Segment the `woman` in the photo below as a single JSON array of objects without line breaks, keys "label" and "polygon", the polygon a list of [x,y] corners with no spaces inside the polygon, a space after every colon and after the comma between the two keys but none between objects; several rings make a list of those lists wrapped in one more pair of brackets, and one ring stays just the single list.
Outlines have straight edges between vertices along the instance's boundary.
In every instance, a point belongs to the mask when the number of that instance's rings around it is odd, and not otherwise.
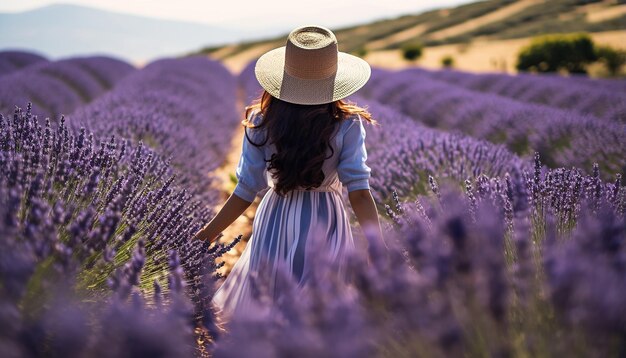
[{"label": "woman", "polygon": [[336,260],[342,260],[346,251],[354,248],[353,238],[342,200],[342,186],[346,185],[350,202],[360,224],[370,238],[383,242],[375,204],[369,189],[370,168],[366,165],[365,132],[362,119],[375,123],[367,111],[341,100],[362,87],[370,77],[371,71],[368,63],[357,57],[338,51],[336,37],[329,29],[317,26],[304,26],[291,31],[285,46],[269,51],[259,58],[255,67],[256,78],[265,90],[255,104],[246,107],[245,134],[241,156],[236,172],[238,183],[233,193],[219,212],[205,227],[196,234],[197,239],[214,241],[223,230],[248,208],[258,192],[270,187],[259,204],[253,223],[252,237],[222,286],[215,293],[213,301],[227,321],[235,312],[241,312],[252,307],[250,295],[251,275],[259,270],[261,264],[266,262],[287,265],[299,283],[304,283],[315,262],[307,259],[307,252],[322,247]]}]

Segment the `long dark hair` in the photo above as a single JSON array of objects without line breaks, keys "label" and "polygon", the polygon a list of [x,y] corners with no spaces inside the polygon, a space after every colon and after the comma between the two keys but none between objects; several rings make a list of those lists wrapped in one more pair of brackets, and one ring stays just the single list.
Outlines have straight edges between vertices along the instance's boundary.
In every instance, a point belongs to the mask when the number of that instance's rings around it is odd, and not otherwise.
[{"label": "long dark hair", "polygon": [[[327,147],[334,155],[330,141],[337,124],[351,115],[357,114],[370,123],[377,124],[367,110],[356,105],[342,100],[320,105],[307,105],[295,104],[283,101],[270,95],[266,90],[261,95],[253,101],[251,105],[245,107],[245,118],[242,122],[245,128],[267,128],[266,135],[262,143],[256,143],[251,140],[246,130],[246,138],[253,146],[263,146],[268,142],[275,145],[277,151],[265,162],[269,162],[268,170],[276,181],[274,189],[278,194],[283,195],[289,191],[300,187],[310,189],[319,187],[325,178],[322,169],[323,162],[327,158]],[[261,123],[252,124],[250,114],[257,109],[262,115]]]}]

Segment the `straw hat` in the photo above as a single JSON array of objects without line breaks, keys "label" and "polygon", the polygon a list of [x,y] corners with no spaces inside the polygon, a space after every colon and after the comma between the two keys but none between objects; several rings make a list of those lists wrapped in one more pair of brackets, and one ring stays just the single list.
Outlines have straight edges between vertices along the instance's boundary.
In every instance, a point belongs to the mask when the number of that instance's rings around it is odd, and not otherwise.
[{"label": "straw hat", "polygon": [[262,87],[273,96],[287,102],[307,105],[329,103],[346,97],[360,89],[368,80],[371,74],[371,69],[368,63],[361,58],[342,52],[338,51],[337,40],[333,32],[322,26],[304,26],[295,29],[289,34],[286,45],[269,51],[262,55],[256,62],[255,71],[256,78]]}]

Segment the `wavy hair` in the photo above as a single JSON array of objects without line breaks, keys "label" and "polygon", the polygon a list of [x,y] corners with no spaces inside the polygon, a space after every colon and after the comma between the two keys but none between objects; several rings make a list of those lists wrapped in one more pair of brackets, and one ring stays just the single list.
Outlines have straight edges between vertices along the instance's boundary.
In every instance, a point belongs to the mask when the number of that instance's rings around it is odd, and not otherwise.
[{"label": "wavy hair", "polygon": [[[340,100],[325,104],[315,105],[303,105],[286,102],[272,96],[265,89],[262,94],[253,101],[251,105],[245,107],[245,118],[242,122],[246,138],[252,145],[259,147],[268,143],[276,145],[276,152],[268,159],[264,159],[269,163],[268,170],[276,182],[274,189],[278,194],[283,195],[292,190],[298,188],[310,189],[319,187],[325,178],[322,168],[323,162],[334,154],[330,141],[337,124],[355,114],[373,124],[378,124],[366,109],[344,100]],[[265,139],[260,143],[254,143],[248,135],[246,128],[267,128]],[[263,115],[261,121],[255,125],[251,121],[250,113],[256,110]],[[327,148],[331,150],[330,156],[326,156]]]}]

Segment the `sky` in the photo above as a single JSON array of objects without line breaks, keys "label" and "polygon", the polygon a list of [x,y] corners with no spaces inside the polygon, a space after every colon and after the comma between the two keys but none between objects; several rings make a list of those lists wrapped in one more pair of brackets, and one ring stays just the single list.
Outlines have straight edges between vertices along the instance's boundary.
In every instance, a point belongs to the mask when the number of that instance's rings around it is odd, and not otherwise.
[{"label": "sky", "polygon": [[56,3],[64,3],[82,5],[119,12],[158,18],[179,20],[232,27],[234,25],[242,29],[262,26],[278,29],[285,29],[306,24],[313,24],[335,28],[358,24],[373,20],[393,17],[405,14],[416,13],[429,9],[445,7],[472,2],[467,0],[319,0],[312,1],[292,0],[223,0],[219,1],[211,0],[70,0],[66,1],[40,0],[0,0],[0,12],[18,12]]}]

